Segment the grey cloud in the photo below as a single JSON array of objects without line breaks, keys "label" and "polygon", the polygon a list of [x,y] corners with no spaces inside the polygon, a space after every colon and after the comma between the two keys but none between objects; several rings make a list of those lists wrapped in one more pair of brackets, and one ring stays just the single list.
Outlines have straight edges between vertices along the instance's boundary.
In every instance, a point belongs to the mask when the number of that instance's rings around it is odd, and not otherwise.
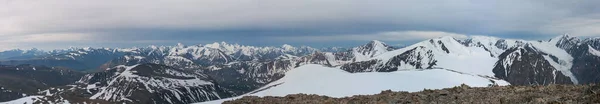
[{"label": "grey cloud", "polygon": [[[193,41],[189,37],[198,41],[249,41],[253,39],[287,36],[291,37],[308,36],[313,36],[368,35],[379,36],[375,33],[381,33],[393,31],[433,31],[462,34],[478,34],[485,35],[490,34],[498,37],[509,36],[519,36],[513,33],[525,33],[538,35],[551,36],[567,33],[578,36],[600,36],[600,32],[595,29],[600,26],[597,20],[600,9],[598,0],[500,0],[367,0],[234,0],[126,0],[60,0],[44,1],[22,0],[0,0],[0,36],[30,35],[41,34],[60,34],[65,33],[94,35],[95,39],[112,39],[111,36],[123,36],[127,39],[140,39],[137,41],[149,41],[167,38],[168,42],[177,41]],[[247,39],[224,39],[228,37],[249,36],[255,36]],[[246,42],[250,44],[259,44],[255,42]],[[140,38],[134,37],[147,36]]]},{"label": "grey cloud", "polygon": [[501,1],[481,0],[455,0],[451,1],[439,0],[399,0],[395,1],[383,0],[372,0],[368,1],[356,0],[295,0],[291,1],[269,0],[248,0],[234,1],[212,0],[185,0],[157,1],[137,0],[127,1],[105,0],[101,1],[83,0],[35,1],[15,0],[13,1],[5,1],[1,6],[8,9],[2,10],[2,24],[6,27],[3,31],[12,31],[13,33],[60,32],[77,30],[81,31],[99,29],[140,28],[179,28],[202,29],[261,28],[275,29],[280,28],[322,28],[318,26],[337,26],[345,24],[392,24],[388,26],[408,27],[412,25],[426,27],[430,29],[443,29],[455,32],[479,32],[530,31],[553,20],[571,17],[571,15],[582,13],[597,13],[597,11],[590,11],[584,7],[578,8],[582,5],[590,5],[592,1],[553,1],[549,2],[524,0],[505,0]]},{"label": "grey cloud", "polygon": [[274,37],[269,39],[285,41],[302,41],[319,42],[323,42],[323,41],[327,42],[350,41],[368,41],[373,40],[396,41],[418,41],[445,36],[449,36],[457,38],[467,38],[469,35],[462,34],[452,33],[437,31],[390,31],[386,32],[382,32],[369,34],[354,34],[336,35],[314,36],[292,36]]}]

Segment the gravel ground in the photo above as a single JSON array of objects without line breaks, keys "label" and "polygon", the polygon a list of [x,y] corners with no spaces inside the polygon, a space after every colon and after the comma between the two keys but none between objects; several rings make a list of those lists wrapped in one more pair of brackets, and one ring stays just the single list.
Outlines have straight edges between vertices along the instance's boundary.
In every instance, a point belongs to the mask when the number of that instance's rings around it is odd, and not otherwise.
[{"label": "gravel ground", "polygon": [[559,85],[537,86],[505,86],[485,87],[473,88],[466,85],[462,85],[457,87],[438,90],[426,90],[419,92],[410,93],[406,92],[401,92],[383,91],[379,94],[373,95],[358,95],[350,97],[338,98],[334,98],[325,96],[301,94],[288,95],[284,97],[273,97],[269,96],[265,97],[248,96],[236,100],[223,102],[226,104],[404,104],[408,103],[423,104],[462,104],[466,103],[473,104],[553,104],[579,104],[600,103],[600,85]]}]

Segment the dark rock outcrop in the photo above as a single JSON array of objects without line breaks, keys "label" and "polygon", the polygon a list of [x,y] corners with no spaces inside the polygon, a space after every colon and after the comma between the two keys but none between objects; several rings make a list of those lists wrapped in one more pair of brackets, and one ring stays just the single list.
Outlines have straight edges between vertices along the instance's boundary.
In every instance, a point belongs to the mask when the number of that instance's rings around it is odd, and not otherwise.
[{"label": "dark rock outcrop", "polygon": [[514,47],[509,49],[503,53],[499,57],[500,59],[496,64],[493,70],[495,77],[505,80],[513,85],[538,85],[561,84],[573,84],[569,77],[565,76],[558,70],[553,67],[542,55],[546,54],[536,50],[528,45],[527,45],[523,47]]},{"label": "dark rock outcrop", "polygon": [[29,95],[37,94],[40,90],[44,90],[53,87],[62,86],[73,83],[83,76],[83,73],[73,71],[68,69],[58,68],[54,68],[42,66],[23,65],[13,66],[2,65],[0,68],[0,102],[6,101],[13,100]]}]

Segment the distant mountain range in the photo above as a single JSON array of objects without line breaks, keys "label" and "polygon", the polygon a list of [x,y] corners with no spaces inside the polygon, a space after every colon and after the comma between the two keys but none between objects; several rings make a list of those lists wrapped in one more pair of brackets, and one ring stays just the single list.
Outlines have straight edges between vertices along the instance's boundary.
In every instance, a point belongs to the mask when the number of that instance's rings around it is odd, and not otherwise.
[{"label": "distant mountain range", "polygon": [[[442,69],[444,73],[448,72],[477,77],[483,80],[489,80],[491,85],[503,81],[516,85],[580,84],[599,83],[600,79],[600,38],[581,39],[567,35],[563,35],[548,40],[536,41],[519,40],[480,36],[472,36],[466,39],[460,39],[445,37],[430,39],[405,47],[395,47],[375,40],[363,45],[351,48],[328,48],[318,49],[305,46],[297,47],[286,45],[279,47],[257,47],[221,42],[202,45],[153,46],[138,48],[74,48],[50,51],[44,51],[36,49],[26,50],[11,50],[0,52],[0,71],[6,71],[14,74],[0,74],[0,101],[26,102],[43,102],[58,103],[62,102],[111,103],[194,103],[221,99],[265,91],[278,85],[288,83],[297,83],[292,80],[284,80],[288,71],[307,65],[318,65],[328,68],[338,69],[353,74],[377,72],[388,72],[407,71],[417,73]],[[12,84],[20,80],[30,82],[22,85]],[[431,86],[415,84],[409,87],[429,87]],[[415,80],[413,79],[389,79],[391,84],[395,80]],[[46,80],[46,76],[53,76],[55,80]],[[34,88],[26,88],[20,86],[37,86]]]}]

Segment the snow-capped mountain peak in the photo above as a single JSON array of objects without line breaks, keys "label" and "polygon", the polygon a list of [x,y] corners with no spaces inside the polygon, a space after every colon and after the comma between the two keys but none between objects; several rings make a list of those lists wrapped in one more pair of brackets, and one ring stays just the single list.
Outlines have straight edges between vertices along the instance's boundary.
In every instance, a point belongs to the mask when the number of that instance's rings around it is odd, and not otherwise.
[{"label": "snow-capped mountain peak", "polygon": [[553,38],[549,40],[551,43],[557,43],[559,41],[564,40],[568,40],[576,38],[577,37],[574,37],[568,34],[562,34],[564,35],[560,35]]},{"label": "snow-capped mountain peak", "polygon": [[281,46],[281,48],[287,51],[288,50],[294,50],[297,48],[287,44],[285,44]]},{"label": "snow-capped mountain peak", "polygon": [[554,38],[549,40],[548,43],[556,46],[562,49],[569,50],[574,49],[572,48],[577,48],[578,45],[581,45],[581,40],[579,38],[571,36],[567,34],[563,34],[565,35],[558,36]]},{"label": "snow-capped mountain peak", "polygon": [[213,48],[217,49],[221,47],[221,44],[217,42],[215,42],[211,44],[206,44],[207,47]]},{"label": "snow-capped mountain peak", "polygon": [[219,49],[223,51],[228,52],[235,51],[237,47],[238,48],[243,47],[237,44],[229,44],[223,41],[221,42],[215,42],[211,44],[206,44],[205,47],[217,49]]},{"label": "snow-capped mountain peak", "polygon": [[357,47],[356,47],[352,49],[352,55],[353,53],[357,61],[359,61],[366,60],[371,58],[389,51],[392,51],[393,49],[393,48],[386,44],[380,41],[376,40],[373,40],[368,43],[364,45]]},{"label": "snow-capped mountain peak", "polygon": [[372,45],[387,45],[385,43],[378,40],[372,40],[367,44]]}]

